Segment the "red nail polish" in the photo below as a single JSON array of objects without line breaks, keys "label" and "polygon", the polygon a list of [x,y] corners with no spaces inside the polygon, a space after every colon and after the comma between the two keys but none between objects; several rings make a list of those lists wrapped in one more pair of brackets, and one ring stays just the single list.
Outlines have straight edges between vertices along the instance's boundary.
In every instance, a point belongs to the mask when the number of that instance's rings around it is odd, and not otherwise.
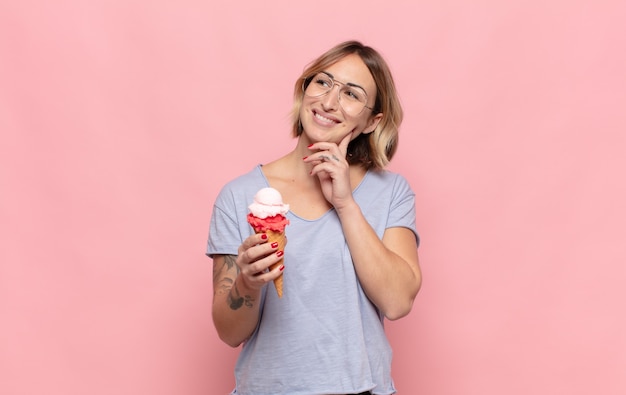
[{"label": "red nail polish", "polygon": [[311,144],[306,147],[309,148],[310,148],[314,145],[312,144]]},{"label": "red nail polish", "polygon": [[285,267],[284,265],[280,265],[282,266],[278,269],[281,271],[282,271],[286,268]]},{"label": "red nail polish", "polygon": [[276,255],[279,257],[282,257],[284,253],[283,251],[277,251]]},{"label": "red nail polish", "polygon": [[264,241],[265,240],[268,238],[267,234],[262,234],[261,237]]},{"label": "red nail polish", "polygon": [[273,242],[272,244],[271,242],[271,246],[272,248],[276,248],[278,247],[278,243],[277,242]]},{"label": "red nail polish", "polygon": [[309,157],[307,156],[306,156],[301,159],[304,160],[305,160]]}]

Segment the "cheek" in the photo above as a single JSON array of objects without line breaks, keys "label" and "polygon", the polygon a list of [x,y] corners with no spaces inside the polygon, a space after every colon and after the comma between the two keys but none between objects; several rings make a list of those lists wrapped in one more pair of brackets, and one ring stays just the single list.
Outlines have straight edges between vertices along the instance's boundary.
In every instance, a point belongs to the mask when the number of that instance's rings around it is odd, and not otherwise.
[{"label": "cheek", "polygon": [[301,100],[302,106],[308,106],[315,102],[319,100],[319,98],[303,95],[302,102]]},{"label": "cheek", "polygon": [[313,98],[307,97],[305,96],[302,100],[299,110],[299,114],[301,117],[305,114],[307,110],[315,100]]},{"label": "cheek", "polygon": [[353,126],[357,131],[361,132],[365,130],[369,124],[369,121],[367,117],[362,115],[360,116],[352,119]]}]

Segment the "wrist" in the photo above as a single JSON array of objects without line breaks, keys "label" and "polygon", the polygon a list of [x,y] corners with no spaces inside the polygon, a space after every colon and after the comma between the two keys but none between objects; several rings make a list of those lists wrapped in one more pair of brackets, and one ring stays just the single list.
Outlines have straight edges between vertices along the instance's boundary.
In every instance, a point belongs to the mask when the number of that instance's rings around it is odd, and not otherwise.
[{"label": "wrist", "polygon": [[335,206],[334,207],[338,215],[341,219],[345,217],[350,217],[354,215],[359,215],[361,212],[360,207],[353,198],[347,201],[342,203]]},{"label": "wrist", "polygon": [[260,290],[252,286],[248,281],[244,275],[240,272],[236,278],[233,285],[241,295],[248,295],[255,296]]}]

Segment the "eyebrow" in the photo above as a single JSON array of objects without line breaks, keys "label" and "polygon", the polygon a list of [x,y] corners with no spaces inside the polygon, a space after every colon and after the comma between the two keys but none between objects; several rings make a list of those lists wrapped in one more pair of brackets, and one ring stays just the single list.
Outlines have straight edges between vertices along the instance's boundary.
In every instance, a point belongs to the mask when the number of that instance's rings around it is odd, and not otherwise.
[{"label": "eyebrow", "polygon": [[357,84],[349,82],[344,82],[336,80],[332,74],[326,71],[320,71],[325,74],[335,81],[336,81],[348,86],[360,88],[361,89],[365,92],[367,92],[363,87]]}]

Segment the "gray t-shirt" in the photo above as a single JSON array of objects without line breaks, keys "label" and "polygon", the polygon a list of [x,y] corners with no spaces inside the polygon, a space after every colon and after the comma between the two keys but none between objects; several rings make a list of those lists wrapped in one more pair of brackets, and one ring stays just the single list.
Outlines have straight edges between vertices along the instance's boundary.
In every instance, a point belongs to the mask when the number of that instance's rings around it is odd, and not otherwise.
[{"label": "gray t-shirt", "polygon": [[[314,221],[303,219],[291,212],[287,214],[290,224],[285,231],[288,240],[284,257],[284,296],[279,299],[273,286],[265,286],[261,296],[261,318],[251,337],[244,344],[235,367],[236,387],[235,395],[273,395],[278,394],[301,395],[342,394],[356,393],[371,390],[373,394],[394,394],[395,390],[390,372],[392,352],[383,328],[384,317],[365,295],[356,275],[349,250],[336,212],[332,209]],[[354,197],[367,220],[381,239],[386,228],[404,227],[413,231],[419,243],[415,225],[415,203],[414,194],[403,176],[387,171],[369,171],[354,192]],[[236,255],[241,242],[254,232],[247,222],[248,206],[259,189],[269,185],[259,165],[250,172],[226,184],[216,199],[210,226],[207,255],[222,254]]]}]

